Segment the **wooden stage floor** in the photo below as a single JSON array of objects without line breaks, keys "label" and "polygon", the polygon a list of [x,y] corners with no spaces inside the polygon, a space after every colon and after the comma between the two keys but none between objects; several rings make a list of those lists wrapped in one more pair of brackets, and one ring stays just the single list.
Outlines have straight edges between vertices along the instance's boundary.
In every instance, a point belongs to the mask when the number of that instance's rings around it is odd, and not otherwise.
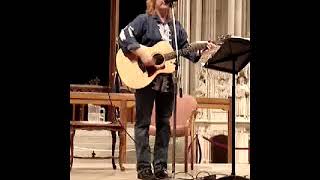
[{"label": "wooden stage floor", "polygon": [[[76,159],[75,157],[73,167],[70,173],[70,180],[130,180],[137,179],[137,176],[135,168],[135,164],[125,164],[126,170],[127,171],[121,172],[117,163],[117,169],[113,171],[111,161],[110,159]],[[227,175],[231,175],[231,164],[195,164],[195,168],[192,172],[189,165],[189,173],[195,178],[198,173],[198,177],[207,175],[206,171],[211,174],[217,174],[217,178]],[[245,176],[250,178],[250,164],[236,164],[236,175],[241,176]],[[182,173],[177,172],[184,172],[184,164],[176,164],[176,173],[175,179],[184,178],[193,179],[189,175]],[[171,176],[172,171],[171,164],[168,164],[168,171]]]}]

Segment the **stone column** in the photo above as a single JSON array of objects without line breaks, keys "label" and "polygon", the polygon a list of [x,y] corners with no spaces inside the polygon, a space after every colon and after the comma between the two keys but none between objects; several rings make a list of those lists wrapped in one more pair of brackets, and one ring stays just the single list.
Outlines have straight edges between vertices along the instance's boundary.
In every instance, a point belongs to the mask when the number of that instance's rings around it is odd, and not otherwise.
[{"label": "stone column", "polygon": [[[183,26],[186,31],[188,35],[189,41],[190,43],[190,34],[191,10],[191,0],[185,0],[181,1],[178,1],[177,12],[176,19],[180,21],[181,25]],[[191,62],[188,60],[182,57],[180,57],[180,74],[179,72],[181,79],[179,88],[180,87],[181,87],[183,91],[182,92],[186,94],[189,94],[189,67]]]},{"label": "stone column", "polygon": [[243,37],[247,37],[247,2],[246,0],[242,0],[242,25],[241,25],[242,27],[241,32],[241,36]]},{"label": "stone column", "polygon": [[[203,0],[192,0],[191,3],[191,12],[192,10],[191,16],[191,20],[190,35],[189,33],[190,38],[190,42],[193,42],[202,40],[202,23],[203,21],[202,16],[203,6],[202,8],[203,2]],[[189,78],[190,76],[189,83],[189,92],[191,95],[195,95],[195,90],[198,85],[197,86],[198,77],[197,75],[199,71],[199,66],[200,65],[191,63],[189,69],[190,67],[190,73]]]},{"label": "stone column", "polygon": [[203,27],[202,40],[209,40],[209,39],[213,40],[215,39],[216,29],[216,0],[204,0],[203,3]]},{"label": "stone column", "polygon": [[228,0],[228,22],[227,20],[228,24],[227,33],[233,35],[234,35],[235,15],[235,0]]},{"label": "stone column", "polygon": [[247,22],[246,20],[246,28],[247,26],[246,30],[247,29],[246,33],[246,37],[250,37],[250,0],[246,0],[247,4],[246,2],[247,6],[247,10],[246,13],[247,19],[246,17]]},{"label": "stone column", "polygon": [[235,28],[234,35],[238,36],[242,36],[242,24],[243,26],[242,21],[242,0],[235,0]]}]

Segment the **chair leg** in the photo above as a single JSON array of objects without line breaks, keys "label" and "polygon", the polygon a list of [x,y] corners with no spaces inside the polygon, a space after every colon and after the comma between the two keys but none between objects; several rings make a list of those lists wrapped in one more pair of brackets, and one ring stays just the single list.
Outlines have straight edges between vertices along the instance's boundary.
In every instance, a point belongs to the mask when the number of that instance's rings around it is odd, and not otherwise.
[{"label": "chair leg", "polygon": [[118,134],[120,138],[119,149],[119,161],[120,169],[121,171],[125,171],[125,167],[123,165],[125,159],[124,158],[126,149],[125,148],[125,132],[123,131],[119,131]]},{"label": "chair leg", "polygon": [[70,171],[71,171],[73,163],[74,153],[74,140],[75,130],[71,128],[70,131],[70,148],[71,152],[70,159]]},{"label": "chair leg", "polygon": [[191,170],[195,169],[194,168],[194,139],[191,135]]},{"label": "chair leg", "polygon": [[188,135],[185,135],[185,155],[184,159],[185,167],[185,172],[188,172]]},{"label": "chair leg", "polygon": [[112,139],[112,164],[114,171],[116,168],[116,166],[114,156],[115,151],[116,139],[116,131],[111,131]]}]

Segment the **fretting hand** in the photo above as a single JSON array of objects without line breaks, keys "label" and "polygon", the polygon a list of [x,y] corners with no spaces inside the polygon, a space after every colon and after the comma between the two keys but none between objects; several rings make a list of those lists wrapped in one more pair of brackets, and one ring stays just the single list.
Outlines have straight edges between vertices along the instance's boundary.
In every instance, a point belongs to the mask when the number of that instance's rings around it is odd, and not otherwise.
[{"label": "fretting hand", "polygon": [[202,54],[208,52],[217,48],[219,47],[215,44],[211,42],[213,41],[209,40],[205,49],[201,50],[200,52],[201,56]]},{"label": "fretting hand", "polygon": [[213,43],[209,40],[207,43],[207,45],[205,49],[201,50],[200,51],[199,53],[201,57],[200,56],[200,60],[199,60],[202,65],[203,65],[207,62],[210,57],[216,53],[220,46]]}]

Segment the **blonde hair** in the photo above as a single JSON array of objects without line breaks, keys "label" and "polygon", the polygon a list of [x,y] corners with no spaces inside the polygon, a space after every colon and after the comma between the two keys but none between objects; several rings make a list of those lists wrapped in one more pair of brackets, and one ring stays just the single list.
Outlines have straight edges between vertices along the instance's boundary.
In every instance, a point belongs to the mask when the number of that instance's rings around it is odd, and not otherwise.
[{"label": "blonde hair", "polygon": [[[156,0],[146,0],[146,13],[151,16],[154,15],[155,15],[155,8]],[[172,16],[171,11],[169,11],[168,18],[171,18]]]},{"label": "blonde hair", "polygon": [[146,0],[146,13],[149,15],[154,15],[155,11],[155,8],[156,0]]}]

